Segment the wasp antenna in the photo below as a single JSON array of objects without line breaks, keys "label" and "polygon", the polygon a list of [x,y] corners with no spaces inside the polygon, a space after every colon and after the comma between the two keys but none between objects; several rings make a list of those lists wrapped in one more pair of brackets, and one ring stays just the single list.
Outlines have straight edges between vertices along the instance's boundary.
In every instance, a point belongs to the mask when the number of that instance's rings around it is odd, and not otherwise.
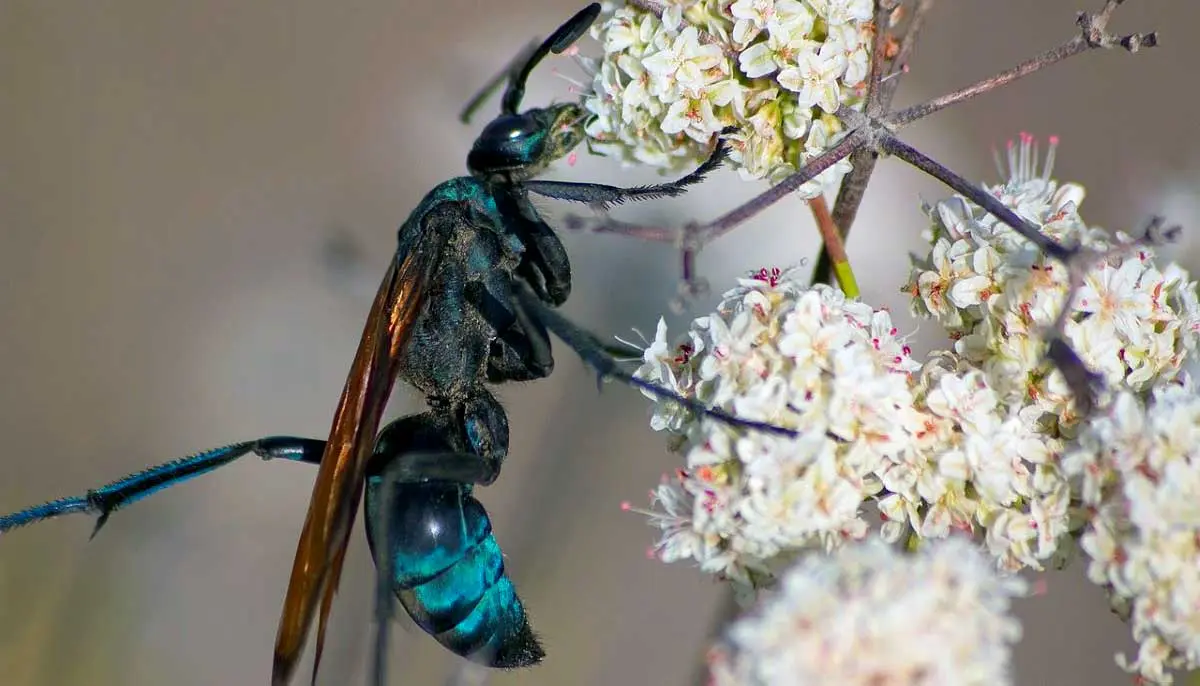
[{"label": "wasp antenna", "polygon": [[521,66],[533,55],[539,44],[535,38],[513,58],[511,62],[489,80],[468,102],[461,111],[459,117],[461,123],[468,124],[474,114],[489,98],[493,96],[506,81],[514,78]]},{"label": "wasp antenna", "polygon": [[501,111],[505,114],[516,114],[523,98],[527,79],[531,72],[544,57],[550,53],[560,54],[569,47],[583,35],[599,15],[601,8],[599,3],[591,3],[564,23],[531,53],[520,68],[512,73],[512,77],[504,94]]}]

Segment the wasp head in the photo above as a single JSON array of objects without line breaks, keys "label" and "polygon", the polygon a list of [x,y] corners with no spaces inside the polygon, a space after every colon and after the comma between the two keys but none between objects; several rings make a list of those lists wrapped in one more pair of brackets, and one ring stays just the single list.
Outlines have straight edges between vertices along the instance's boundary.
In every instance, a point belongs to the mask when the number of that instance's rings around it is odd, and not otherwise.
[{"label": "wasp head", "polygon": [[491,121],[476,140],[468,156],[467,165],[472,175],[483,180],[519,183],[539,174],[554,161],[565,156],[585,138],[584,125],[587,113],[578,103],[563,103],[544,108],[532,109],[519,114],[504,114]]}]

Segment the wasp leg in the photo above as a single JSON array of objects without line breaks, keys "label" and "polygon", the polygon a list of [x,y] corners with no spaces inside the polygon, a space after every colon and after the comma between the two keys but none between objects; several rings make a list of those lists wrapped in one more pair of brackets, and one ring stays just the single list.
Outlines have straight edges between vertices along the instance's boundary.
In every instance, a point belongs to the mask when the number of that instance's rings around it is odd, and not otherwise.
[{"label": "wasp leg", "polygon": [[498,474],[499,468],[495,461],[470,453],[444,452],[427,452],[425,453],[409,453],[393,456],[377,475],[371,478],[378,479],[385,487],[392,484],[415,483],[430,481],[446,481],[467,484],[487,485],[493,482]]},{"label": "wasp leg", "polygon": [[506,229],[513,231],[526,250],[513,273],[528,283],[543,301],[555,307],[563,304],[569,296],[571,288],[571,272],[569,259],[566,250],[557,234],[540,216],[524,190],[503,195],[497,198],[501,213],[513,219]]},{"label": "wasp leg", "polygon": [[499,275],[482,283],[471,284],[465,291],[467,302],[478,310],[488,324],[496,333],[496,337],[491,341],[486,372],[488,383],[500,383],[510,381],[528,381],[547,377],[553,370],[554,362],[550,352],[549,335],[545,328],[536,322],[531,322],[512,307],[511,282],[507,277]]},{"label": "wasp leg", "polygon": [[722,410],[712,408],[693,398],[685,397],[671,390],[639,378],[623,368],[596,336],[571,322],[562,315],[539,300],[525,284],[519,284],[514,288],[515,302],[529,317],[538,321],[573,349],[583,361],[597,372],[599,379],[612,378],[634,387],[658,398],[676,402],[698,413],[706,415],[730,426],[791,437],[798,437],[798,431],[761,422],[743,419]]},{"label": "wasp leg", "polygon": [[[470,484],[489,485],[497,476],[508,449],[509,429],[507,419],[500,402],[480,384],[467,389],[461,396],[453,398],[429,398],[430,410],[424,413],[403,417],[388,424],[380,433],[367,472],[368,476],[381,476],[388,472],[392,481],[408,482],[438,480]],[[469,456],[460,458],[442,459],[452,455]]]},{"label": "wasp leg", "polygon": [[486,374],[489,383],[518,382],[535,380],[549,376],[554,366],[554,360],[550,357],[549,334],[538,322],[525,322],[518,319],[508,328],[499,333],[498,337],[492,342]]},{"label": "wasp leg", "polygon": [[282,459],[313,464],[319,463],[325,442],[320,440],[292,437],[276,436],[224,446],[143,470],[87,492],[83,495],[63,498],[0,517],[0,534],[22,526],[64,515],[79,513],[98,515],[93,537],[107,521],[112,513],[159,491],[224,466],[249,453],[254,453],[265,459]]},{"label": "wasp leg", "polygon": [[719,138],[709,157],[693,172],[671,183],[624,188],[600,184],[541,180],[529,180],[524,185],[530,191],[544,196],[568,201],[586,203],[603,210],[628,201],[636,201],[666,197],[674,197],[687,193],[688,187],[704,180],[707,175],[719,167],[729,155],[729,145]]}]

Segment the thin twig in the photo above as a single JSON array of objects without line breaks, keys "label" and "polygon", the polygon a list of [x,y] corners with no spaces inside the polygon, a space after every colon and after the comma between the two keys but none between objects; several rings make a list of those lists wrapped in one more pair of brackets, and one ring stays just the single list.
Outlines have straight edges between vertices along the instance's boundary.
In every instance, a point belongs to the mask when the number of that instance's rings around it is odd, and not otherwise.
[{"label": "thin twig", "polygon": [[[874,171],[878,157],[876,151],[864,149],[854,152],[850,157],[851,171],[843,180],[834,206],[832,218],[841,231],[842,239],[846,240],[855,220],[867,187]],[[892,61],[892,69],[873,103],[879,113],[888,112],[903,73],[911,58],[928,14],[934,4],[934,0],[919,0],[909,20],[896,57]],[[833,263],[823,249],[813,272],[813,282],[827,282],[832,275]]]},{"label": "thin twig", "polygon": [[914,52],[926,19],[934,4],[935,0],[917,0],[917,4],[908,22],[905,34],[901,41],[899,51],[893,61],[893,68],[889,79],[884,82],[880,101],[882,105],[882,111],[888,111],[895,94],[900,83],[899,75],[906,70]]},{"label": "thin twig", "polygon": [[[1110,48],[1119,46],[1135,54],[1140,48],[1157,46],[1157,34],[1131,34],[1121,37],[1110,36],[1104,31],[1119,2],[1109,0],[1099,12],[1081,14],[1076,22],[1081,31],[1065,43],[1005,71],[930,101],[881,117],[882,123],[899,128],[961,102],[993,90],[1063,60],[1095,48]],[[849,234],[875,165],[874,157],[869,157],[856,150],[850,160],[856,172],[860,163],[866,168],[861,172],[848,174],[841,187],[834,209],[834,219],[844,237]],[[921,0],[913,14],[912,23],[895,63],[902,66],[907,63],[926,14],[932,6],[932,0]],[[823,251],[814,271],[814,281],[828,281],[830,263]],[[896,89],[895,84],[884,83],[882,110],[889,108]]]},{"label": "thin twig", "polygon": [[751,201],[702,226],[704,232],[702,240],[706,243],[723,235],[785,197],[847,156],[855,149],[865,144],[865,135],[859,131],[852,131],[839,142],[808,162],[798,171],[761,194]]},{"label": "thin twig", "polygon": [[922,104],[911,107],[888,116],[888,121],[901,126],[928,116],[950,106],[996,89],[1020,78],[1036,72],[1050,65],[1088,50],[1089,46],[1077,37],[1062,45],[1047,51],[1008,70]]},{"label": "thin twig", "polygon": [[898,127],[923,118],[950,106],[998,88],[1075,55],[1095,49],[1110,49],[1118,46],[1133,54],[1144,48],[1157,46],[1157,36],[1155,32],[1130,34],[1120,37],[1109,35],[1105,31],[1111,13],[1118,3],[1114,0],[1109,0],[1104,9],[1095,13],[1081,13],[1076,21],[1081,32],[1061,45],[1038,55],[1010,69],[948,94],[892,114],[886,118],[887,122]]},{"label": "thin twig", "polygon": [[895,2],[888,0],[876,0],[874,16],[874,36],[870,66],[867,79],[866,112],[870,115],[882,114],[885,110],[879,106],[879,97],[882,91],[882,80],[886,70],[886,39],[887,33],[885,29],[889,15],[895,7]]},{"label": "thin twig", "polygon": [[880,135],[880,143],[883,150],[907,162],[912,166],[932,176],[1010,226],[1051,258],[1062,261],[1070,260],[1074,252],[1041,232],[1039,228],[1017,214],[990,193],[890,134],[885,132]]},{"label": "thin twig", "polygon": [[681,241],[681,234],[693,234],[695,245],[700,246],[708,243],[740,225],[748,219],[788,196],[795,190],[844,158],[853,150],[864,145],[865,131],[858,130],[850,133],[838,143],[811,160],[800,170],[758,196],[753,200],[706,224],[693,223],[683,228],[636,224],[625,222],[606,216],[598,219],[568,215],[562,220],[565,228],[592,232],[620,234],[652,242],[675,243]]},{"label": "thin twig", "polygon": [[[1080,31],[1072,40],[1057,48],[1004,72],[946,96],[879,118],[870,118],[856,111],[842,108],[837,113],[845,123],[853,127],[840,142],[813,159],[794,174],[747,202],[713,221],[691,227],[700,243],[707,243],[721,236],[780,200],[849,154],[863,150],[880,153],[883,140],[896,140],[891,136],[880,136],[879,132],[890,132],[962,100],[988,91],[1069,57],[1096,48],[1111,48],[1119,45],[1131,53],[1157,44],[1156,33],[1132,34],[1122,37],[1111,36],[1103,31],[1113,11],[1124,0],[1109,0],[1101,10],[1091,13],[1082,13],[1077,20]],[[636,225],[605,218],[599,220],[568,216],[565,223],[568,228],[617,233],[655,242],[675,242],[679,240],[679,229]],[[921,157],[939,168],[938,173],[944,176],[957,176],[932,160]],[[640,6],[651,0],[632,0]]]},{"label": "thin twig", "polygon": [[860,295],[841,234],[831,215],[828,205],[823,195],[818,195],[808,201],[822,239],[822,256],[828,256],[830,266],[838,285],[847,297],[856,298]]},{"label": "thin twig", "polygon": [[[836,198],[831,219],[835,226],[839,227],[840,237],[844,243],[854,222],[863,197],[877,161],[877,154],[874,150],[863,148],[853,152],[849,158],[851,170],[843,180]],[[823,246],[815,265],[811,280],[815,283],[831,283],[833,276],[833,267],[834,261]]]},{"label": "thin twig", "polygon": [[[855,151],[850,155],[851,170],[842,181],[830,221],[838,228],[838,243],[843,246],[851,224],[874,168],[874,154]],[[885,91],[882,80],[886,69],[886,32],[884,28],[895,3],[878,0],[876,4],[874,16],[875,32],[867,81],[867,91],[863,108],[869,114],[884,114],[887,106],[882,97]],[[833,265],[840,260],[837,256],[831,255],[827,241],[823,243],[811,280],[818,283],[830,283],[834,280]],[[857,197],[849,217],[844,216],[849,208],[846,204],[849,197]]]},{"label": "thin twig", "polygon": [[1142,246],[1155,246],[1174,241],[1183,230],[1177,225],[1164,228],[1165,220],[1162,216],[1153,216],[1147,223],[1143,235],[1132,241],[1113,245],[1106,250],[1099,250],[1080,247],[1072,251],[1070,258],[1065,260],[1068,276],[1068,292],[1064,298],[1058,315],[1048,331],[1044,334],[1049,342],[1046,356],[1061,372],[1074,397],[1076,415],[1085,417],[1092,411],[1094,402],[1094,391],[1103,385],[1103,376],[1092,371],[1085,365],[1071,346],[1067,336],[1066,326],[1070,317],[1072,304],[1093,265],[1119,256],[1128,260],[1128,254]]},{"label": "thin twig", "polygon": [[[712,222],[697,225],[697,233],[704,244],[721,236],[778,201],[841,159],[860,150],[879,152],[882,138],[867,130],[894,130],[918,120],[965,98],[980,94],[1091,48],[1108,48],[1120,45],[1131,53],[1157,44],[1156,34],[1133,34],[1123,37],[1110,36],[1102,31],[1119,0],[1109,0],[1099,12],[1081,14],[1077,22],[1082,32],[1063,46],[1047,52],[1014,68],[949,95],[871,121],[861,113],[843,108],[837,114],[854,128],[837,144],[776,185]],[[676,242],[679,230],[662,227],[642,227],[605,218],[598,220],[567,216],[566,228],[618,233],[656,242]],[[649,0],[633,0],[640,5]]]}]

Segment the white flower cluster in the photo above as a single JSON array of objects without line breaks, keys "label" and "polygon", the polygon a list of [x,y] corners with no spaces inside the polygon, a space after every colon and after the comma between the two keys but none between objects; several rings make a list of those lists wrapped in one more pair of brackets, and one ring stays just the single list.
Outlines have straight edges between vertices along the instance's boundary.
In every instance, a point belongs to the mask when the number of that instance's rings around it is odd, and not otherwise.
[{"label": "white flower cluster", "polygon": [[1059,539],[1068,531],[1070,490],[1053,465],[1053,453],[1033,428],[1008,411],[981,371],[949,352],[932,356],[913,383],[914,419],[921,423],[909,432],[910,448],[883,466],[883,484],[887,492],[877,502],[885,521],[881,532],[887,541],[906,535],[924,539],[944,538],[953,530],[983,534],[985,547],[1003,569],[1039,568],[1059,550]]},{"label": "white flower cluster", "polygon": [[[980,494],[984,483],[999,476],[1002,465],[1010,465],[1003,478],[1016,480],[998,502],[1007,507],[975,516],[987,532],[988,546],[1007,567],[1034,566],[1056,553],[1068,528],[1071,490],[1057,463],[1079,424],[1070,390],[1060,372],[1046,359],[1046,335],[1059,316],[1069,289],[1067,268],[1050,260],[1017,232],[959,196],[931,208],[930,254],[914,264],[907,289],[915,313],[936,319],[955,341],[946,358],[994,392],[994,420],[1001,422],[1008,440],[972,429],[958,436],[962,444],[979,443],[974,481]],[[1020,144],[1008,146],[1009,180],[986,190],[1056,240],[1110,254],[1089,268],[1063,323],[1067,341],[1088,367],[1101,375],[1108,389],[1127,389],[1142,393],[1179,375],[1185,356],[1196,347],[1200,318],[1194,283],[1174,263],[1158,270],[1147,246],[1116,250],[1105,232],[1087,227],[1077,213],[1085,191],[1077,184],[1058,185],[1051,177],[1056,139],[1050,139],[1050,153],[1040,171],[1034,138],[1022,133]],[[1130,240],[1118,234],[1116,246]]]},{"label": "white flower cluster", "polygon": [[674,448],[685,453],[686,469],[654,491],[651,522],[664,532],[655,553],[666,562],[693,559],[705,570],[755,588],[769,585],[798,552],[813,547],[830,549],[869,532],[863,505],[874,502],[883,518],[881,532],[886,540],[944,538],[956,530],[986,533],[986,546],[1004,568],[1041,567],[1067,529],[1070,493],[1052,466],[1051,453],[1033,429],[1009,414],[981,372],[951,354],[936,356],[920,370],[893,327],[888,313],[851,300],[828,286],[803,287],[792,273],[762,270],[725,295],[715,314],[698,318],[675,346],[669,346],[662,322],[635,375],[743,418],[799,430],[800,438],[790,439],[758,431],[738,431],[698,416],[673,402],[657,400],[651,426],[672,432]]},{"label": "white flower cluster", "polygon": [[[595,71],[593,91],[584,103],[593,116],[587,125],[592,150],[665,169],[705,155],[713,136],[727,127],[737,127],[729,137],[733,160],[744,178],[781,180],[837,140],[843,129],[835,114],[841,106],[860,107],[874,32],[871,0],[665,0],[660,15],[632,4],[616,8],[592,30],[605,53]],[[801,188],[801,196],[811,197],[835,183],[850,169],[844,159]]]},{"label": "white flower cluster", "polygon": [[[1080,543],[1090,559],[1090,577],[1109,587],[1116,603],[1128,606],[1141,652],[1128,667],[1153,681],[1164,681],[1169,666],[1200,666],[1200,612],[1190,607],[1200,600],[1199,519],[1193,518],[1200,493],[1185,493],[1186,483],[1164,478],[1161,467],[1175,459],[1173,470],[1196,469],[1185,456],[1195,443],[1197,408],[1184,409],[1178,384],[1200,337],[1200,313],[1195,284],[1175,263],[1158,268],[1151,248],[1086,226],[1077,213],[1084,189],[1076,184],[1058,185],[1050,176],[1054,148],[1041,171],[1032,137],[1023,134],[1020,145],[1009,145],[1009,181],[987,190],[1048,235],[1068,245],[1083,245],[1101,257],[1087,270],[1063,320],[1065,337],[1080,359],[1105,382],[1099,403],[1109,417],[1082,426],[1069,387],[1047,358],[1046,334],[1058,319],[1069,289],[1069,274],[1016,232],[960,197],[943,202],[932,209],[931,254],[916,263],[906,289],[913,297],[913,311],[936,319],[952,335],[954,351],[944,357],[994,391],[995,413],[1012,432],[1009,439],[963,432],[962,443],[983,441],[978,455],[992,460],[975,474],[976,485],[1001,474],[1004,464],[1025,473],[1011,507],[980,517],[989,549],[1007,566],[1032,565],[1055,554],[1066,556],[1081,522],[1087,524]],[[1145,417],[1143,406],[1153,392],[1158,399]]]},{"label": "white flower cluster", "polygon": [[1131,620],[1134,638],[1140,643],[1136,660],[1119,659],[1122,666],[1153,683],[1171,683],[1169,669],[1200,667],[1200,399],[1191,383],[1160,385],[1147,403],[1129,391],[1118,395],[1105,416],[1094,419],[1080,434],[1078,448],[1066,457],[1064,468],[1081,482],[1081,499],[1090,516],[1080,544],[1089,557],[1088,575],[1092,581],[1107,588],[1116,609]]},{"label": "white flower cluster", "polygon": [[1012,644],[1021,636],[1020,624],[1008,614],[1012,599],[1026,591],[1019,578],[1002,578],[968,541],[954,537],[931,544],[914,555],[901,554],[876,541],[848,546],[831,557],[809,555],[783,576],[778,591],[764,598],[760,609],[737,620],[710,656],[712,681],[715,686],[792,686],[838,684],[850,686],[959,684],[989,686],[1013,683],[1009,665]]},{"label": "white flower cluster", "polygon": [[801,437],[793,439],[758,431],[736,431],[721,423],[704,420],[673,402],[657,401],[651,426],[676,433],[675,448],[686,451],[686,466],[675,481],[663,482],[654,495],[659,508],[650,518],[664,531],[656,552],[665,562],[693,558],[706,570],[755,587],[762,585],[799,550],[815,546],[827,548],[864,536],[869,528],[860,510],[864,501],[881,490],[880,469],[886,456],[898,453],[912,414],[908,374],[918,368],[894,329],[888,312],[845,299],[841,292],[827,286],[804,287],[792,273],[764,269],[726,293],[716,313],[695,320],[681,345],[669,346],[662,321],[637,376],[742,417],[798,430]]},{"label": "white flower cluster", "polygon": [[[1019,145],[1010,145],[1008,180],[985,190],[1058,242],[1087,249],[1095,261],[1077,274],[1046,258],[1034,244],[960,196],[931,207],[930,254],[915,260],[907,286],[915,313],[934,319],[948,331],[952,350],[934,353],[923,366],[914,362],[886,312],[852,300],[830,287],[801,285],[792,273],[762,270],[725,295],[714,314],[694,320],[687,334],[670,347],[662,323],[635,375],[737,416],[799,431],[794,440],[760,430],[736,430],[667,401],[656,400],[651,427],[672,432],[671,447],[685,455],[686,467],[654,492],[651,522],[663,531],[655,552],[665,561],[693,559],[705,570],[734,580],[738,590],[767,588],[798,555],[814,548],[832,550],[867,535],[866,504],[879,509],[882,539],[921,550],[959,530],[974,534],[1000,569],[1013,571],[1066,561],[1078,537],[1091,560],[1091,574],[1130,615],[1141,652],[1125,666],[1149,680],[1163,681],[1169,667],[1200,667],[1200,462],[1200,407],[1188,375],[1200,337],[1200,305],[1196,284],[1174,263],[1160,267],[1144,242],[1090,228],[1078,216],[1083,188],[1051,179],[1055,140],[1042,168],[1032,136],[1023,135]],[[1063,376],[1047,358],[1047,334],[1059,323],[1072,350],[1105,382],[1095,425],[1082,422]],[[1061,315],[1073,279],[1078,287]]]},{"label": "white flower cluster", "polygon": [[[927,257],[916,262],[907,286],[915,314],[934,317],[954,339],[954,353],[983,370],[990,386],[999,394],[1002,403],[1020,412],[1028,424],[1041,423],[1048,438],[1073,435],[1078,420],[1071,394],[1060,372],[1046,359],[1046,334],[1058,317],[1069,289],[1067,268],[1051,260],[1017,232],[959,196],[931,208],[932,229],[927,233],[932,249]],[[1020,145],[1009,145],[1009,177],[1006,183],[988,188],[997,198],[1058,242],[1111,253],[1089,269],[1067,315],[1064,332],[1070,345],[1088,367],[1101,375],[1107,387],[1143,392],[1178,375],[1185,356],[1197,346],[1200,312],[1193,281],[1174,263],[1160,270],[1150,249],[1142,245],[1118,252],[1112,249],[1131,240],[1118,233],[1115,246],[1104,231],[1087,227],[1077,213],[1085,191],[1077,184],[1058,185],[1050,176],[1057,139],[1050,139],[1051,151],[1041,172],[1033,137],[1023,133]]]}]

